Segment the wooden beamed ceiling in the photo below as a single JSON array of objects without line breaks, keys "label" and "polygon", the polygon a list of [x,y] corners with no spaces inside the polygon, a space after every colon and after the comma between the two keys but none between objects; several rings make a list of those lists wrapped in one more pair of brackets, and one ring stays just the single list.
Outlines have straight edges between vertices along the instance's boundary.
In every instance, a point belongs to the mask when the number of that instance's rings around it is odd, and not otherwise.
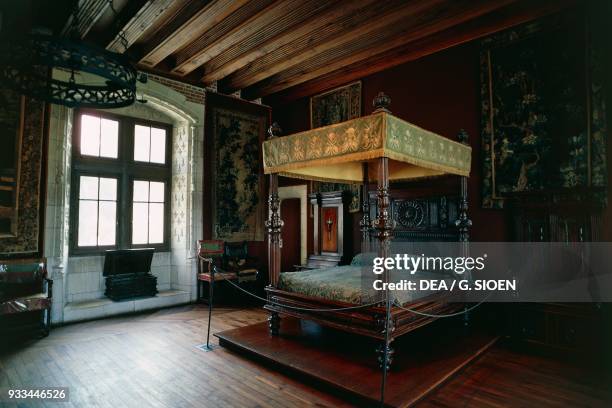
[{"label": "wooden beamed ceiling", "polygon": [[243,97],[250,99],[267,96],[281,100],[288,100],[324,90],[391,67],[566,8],[574,4],[573,0],[327,0],[131,0],[116,8],[115,18],[108,18],[108,3],[95,0],[81,0],[87,7],[81,12],[92,17],[80,29],[87,39],[96,42],[110,50],[127,53],[141,69],[198,85],[207,85],[217,80],[220,91],[228,93],[241,89]]}]

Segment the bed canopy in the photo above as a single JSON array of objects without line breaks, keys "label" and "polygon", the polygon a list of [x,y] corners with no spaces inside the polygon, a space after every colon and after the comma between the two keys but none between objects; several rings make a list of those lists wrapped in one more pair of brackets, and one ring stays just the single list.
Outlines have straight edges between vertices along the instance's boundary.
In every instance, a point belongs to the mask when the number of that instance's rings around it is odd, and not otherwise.
[{"label": "bed canopy", "polygon": [[[323,127],[282,137],[273,137],[263,143],[263,153],[264,173],[269,174],[274,173],[285,176],[310,180],[349,183],[362,183],[364,179],[362,163],[377,163],[380,158],[388,158],[388,179],[392,181],[405,180],[449,174],[469,176],[471,161],[471,147],[428,131],[392,115],[384,108],[370,115]],[[377,180],[376,166],[371,165],[367,175],[368,182]]]}]

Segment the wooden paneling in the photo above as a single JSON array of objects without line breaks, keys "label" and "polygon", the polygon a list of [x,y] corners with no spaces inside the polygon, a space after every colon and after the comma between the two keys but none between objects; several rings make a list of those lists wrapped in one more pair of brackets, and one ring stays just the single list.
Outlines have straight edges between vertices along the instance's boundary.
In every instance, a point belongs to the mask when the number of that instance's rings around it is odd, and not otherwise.
[{"label": "wooden paneling", "polygon": [[[322,47],[331,47],[345,41],[349,41],[358,33],[368,29],[367,27],[385,29],[386,23],[379,18],[387,14],[393,14],[395,8],[405,2],[399,0],[379,2],[374,8],[370,1],[356,1],[342,8],[334,8],[328,22],[322,17],[318,21],[325,25],[320,26],[315,22],[300,27],[285,36],[301,35],[280,47],[265,53],[230,75],[224,80],[224,86],[227,90],[244,88],[280,71],[286,67],[290,67],[322,51]],[[213,79],[205,75],[204,80]]]},{"label": "wooden paneling", "polygon": [[[300,58],[304,53],[292,55],[288,58],[283,70],[270,76],[266,79],[248,89],[247,95],[266,96],[341,68],[357,63],[374,55],[383,54],[399,46],[437,33],[453,26],[483,15],[513,1],[511,0],[493,2],[485,0],[471,1],[469,6],[459,3],[448,4],[441,2],[434,7],[416,7],[414,3],[409,3],[409,6],[395,11],[388,18],[374,20],[373,25],[360,35],[341,36],[341,40],[333,42],[333,48],[324,46],[316,53],[306,60]],[[435,22],[432,22],[432,15],[436,16]],[[409,19],[411,24],[404,24]]]},{"label": "wooden paneling", "polygon": [[[546,0],[538,2],[538,7],[534,7],[532,2],[522,1],[474,19],[461,25],[454,26],[435,34],[406,44],[386,52],[375,55],[353,64],[344,66],[306,82],[301,83],[286,90],[275,94],[271,103],[276,104],[308,96],[393,67],[485,36],[493,33],[555,12],[564,7],[573,4],[571,0]],[[231,90],[235,80],[246,68],[227,77],[223,83],[224,89]],[[245,97],[251,97],[257,90],[248,88],[243,92]]]},{"label": "wooden paneling", "polygon": [[[259,11],[242,24],[235,27],[223,37],[212,42],[203,48],[190,55],[191,51],[185,56],[179,53],[177,57],[178,65],[172,72],[185,75],[199,66],[222,54],[229,58],[240,55],[244,49],[248,50],[269,39],[279,33],[290,29],[329,5],[328,2],[322,2],[318,0],[287,0],[273,3],[267,7],[256,7]],[[270,1],[258,0],[255,3],[270,3]],[[197,48],[198,41],[195,46],[189,48]]]},{"label": "wooden paneling", "polygon": [[180,17],[172,21],[166,29],[160,31],[150,43],[145,46],[143,56],[139,61],[142,65],[151,67],[156,65],[169,55],[189,43],[194,39],[217,24],[247,3],[247,0],[218,0],[209,3],[194,14],[190,16],[187,12],[182,13]]},{"label": "wooden paneling", "polygon": [[207,52],[213,53],[218,52],[230,43],[232,36],[251,20],[255,16],[265,12],[274,1],[272,0],[251,0],[244,5],[221,22],[204,33],[189,44],[174,54],[175,65],[172,72],[178,75],[185,75],[197,68],[207,57]]},{"label": "wooden paneling", "polygon": [[[374,10],[370,7],[377,0],[355,0],[338,7],[328,7],[308,20],[265,41],[258,40],[248,51],[242,47],[235,53],[225,53],[213,59],[204,65],[205,74],[201,79],[205,83],[223,78],[243,67],[249,66],[267,58],[269,54],[283,47],[282,54],[288,50],[290,52],[302,43],[314,43],[314,35],[329,36],[330,31],[338,33],[342,30],[347,30],[356,25],[367,21],[368,14],[381,12],[384,8],[388,7],[387,3],[379,3],[378,9]],[[328,6],[336,3],[329,0]],[[239,89],[239,87],[231,85],[235,89]],[[247,77],[252,73],[246,73]]]}]

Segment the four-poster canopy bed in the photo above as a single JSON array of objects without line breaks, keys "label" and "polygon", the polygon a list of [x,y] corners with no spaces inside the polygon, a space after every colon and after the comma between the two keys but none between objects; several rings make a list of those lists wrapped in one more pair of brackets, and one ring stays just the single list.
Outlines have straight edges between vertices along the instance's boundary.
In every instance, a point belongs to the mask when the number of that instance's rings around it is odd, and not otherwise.
[{"label": "four-poster canopy bed", "polygon": [[[270,312],[269,328],[272,335],[278,335],[280,326],[280,314],[314,321],[323,325],[381,340],[383,345],[379,349],[379,362],[383,365],[385,347],[389,357],[385,365],[389,368],[393,351],[390,345],[395,338],[433,321],[435,317],[428,316],[454,313],[464,308],[463,304],[450,301],[450,295],[439,293],[398,300],[403,308],[389,302],[373,301],[361,292],[359,280],[361,268],[359,254],[352,265],[310,271],[281,273],[281,231],[283,224],[279,213],[278,175],[311,180],[351,183],[363,183],[363,216],[361,221],[362,255],[371,252],[370,241],[372,236],[378,239],[378,256],[387,258],[394,228],[390,210],[389,182],[450,174],[461,176],[461,193],[459,198],[456,228],[458,241],[467,241],[470,224],[467,214],[467,183],[471,162],[471,152],[465,132],[459,132],[460,143],[417,127],[392,115],[388,109],[390,98],[381,93],[374,100],[375,111],[371,115],[279,138],[278,124],[271,125],[269,139],[263,143],[264,172],[269,175],[269,218],[266,222],[268,233],[268,253],[270,285],[266,288],[268,303],[263,307]],[[375,218],[370,220],[368,184],[377,181]],[[388,282],[389,276],[387,272],[383,275]],[[413,313],[407,307],[420,313]]]}]

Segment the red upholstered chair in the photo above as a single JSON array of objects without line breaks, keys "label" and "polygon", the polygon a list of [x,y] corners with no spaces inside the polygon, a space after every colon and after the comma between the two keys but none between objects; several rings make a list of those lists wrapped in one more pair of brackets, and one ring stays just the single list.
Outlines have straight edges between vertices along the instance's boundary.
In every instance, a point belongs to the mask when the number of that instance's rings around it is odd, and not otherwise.
[{"label": "red upholstered chair", "polygon": [[[197,284],[197,295],[198,301],[202,296],[202,288],[206,281],[210,285],[212,281],[237,280],[237,274],[233,272],[226,272],[221,269],[224,252],[224,242],[220,240],[198,240],[198,261]],[[205,299],[207,302],[211,299]]]}]

